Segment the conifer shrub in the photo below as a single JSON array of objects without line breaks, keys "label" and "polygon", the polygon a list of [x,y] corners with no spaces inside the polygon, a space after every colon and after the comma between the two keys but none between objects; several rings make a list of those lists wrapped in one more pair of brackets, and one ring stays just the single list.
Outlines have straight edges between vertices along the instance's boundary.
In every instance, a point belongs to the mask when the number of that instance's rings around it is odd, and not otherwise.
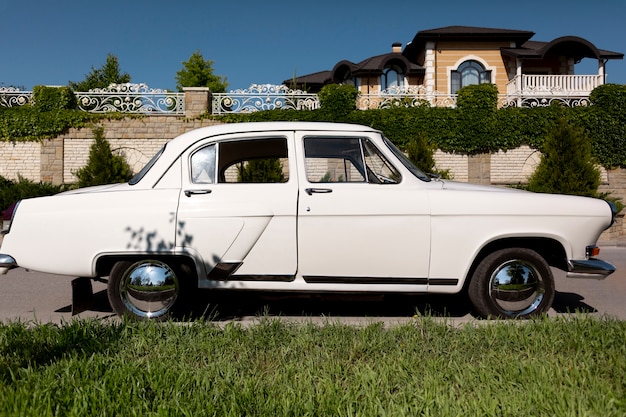
[{"label": "conifer shrub", "polygon": [[583,129],[572,124],[565,118],[561,117],[555,127],[548,133],[541,149],[542,153],[541,161],[532,175],[529,179],[527,190],[537,192],[577,195],[596,197],[600,179],[600,172],[593,160],[591,141]]},{"label": "conifer shrub", "polygon": [[450,174],[448,170],[441,171],[437,169],[434,157],[434,152],[435,146],[429,143],[428,139],[424,133],[422,132],[410,139],[406,147],[406,152],[409,159],[423,172],[446,178],[450,178]]},{"label": "conifer shrub", "polygon": [[109,143],[104,136],[104,129],[101,127],[97,127],[92,130],[94,135],[94,143],[91,145],[87,164],[75,173],[79,181],[78,186],[83,187],[115,183],[128,182],[132,177],[132,171],[129,165],[122,155],[117,155],[113,154]]},{"label": "conifer shrub", "polygon": [[266,158],[264,159],[255,159],[241,164],[238,168],[238,182],[251,183],[266,183],[285,182],[285,178],[279,158]]}]

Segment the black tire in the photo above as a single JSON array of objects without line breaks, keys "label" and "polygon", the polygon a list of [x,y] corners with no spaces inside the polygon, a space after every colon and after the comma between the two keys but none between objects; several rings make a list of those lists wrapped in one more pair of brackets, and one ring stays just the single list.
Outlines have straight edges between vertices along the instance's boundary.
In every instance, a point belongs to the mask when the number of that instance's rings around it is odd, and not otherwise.
[{"label": "black tire", "polygon": [[168,319],[175,306],[179,300],[181,292],[180,277],[180,267],[156,260],[150,259],[146,259],[138,261],[118,261],[111,270],[107,286],[109,302],[114,311],[120,316],[125,316],[139,320],[156,320],[160,321]]},{"label": "black tire", "polygon": [[478,315],[484,318],[527,318],[539,315],[548,311],[554,299],[555,291],[554,277],[550,268],[545,259],[533,250],[524,248],[509,248],[496,251],[485,257],[477,267],[471,278],[468,289],[468,295]]}]

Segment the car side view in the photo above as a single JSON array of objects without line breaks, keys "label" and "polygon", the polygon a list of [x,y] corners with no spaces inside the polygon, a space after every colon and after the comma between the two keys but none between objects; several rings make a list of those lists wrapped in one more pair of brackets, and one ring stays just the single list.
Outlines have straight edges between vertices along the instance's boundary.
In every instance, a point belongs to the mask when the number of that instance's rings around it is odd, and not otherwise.
[{"label": "car side view", "polygon": [[614,222],[615,207],[603,200],[573,196],[540,194],[500,187],[488,187],[431,178],[419,170],[381,132],[362,125],[298,122],[220,124],[188,132],[168,142],[129,183],[86,188],[18,202],[0,247],[0,274],[19,266],[30,270],[81,277],[107,278],[110,304],[117,313],[141,319],[163,319],[195,289],[309,292],[456,293],[466,291],[479,317],[517,318],[534,316],[549,310],[556,292],[552,268],[562,269],[571,277],[604,279],[616,269],[598,258],[598,236]]}]

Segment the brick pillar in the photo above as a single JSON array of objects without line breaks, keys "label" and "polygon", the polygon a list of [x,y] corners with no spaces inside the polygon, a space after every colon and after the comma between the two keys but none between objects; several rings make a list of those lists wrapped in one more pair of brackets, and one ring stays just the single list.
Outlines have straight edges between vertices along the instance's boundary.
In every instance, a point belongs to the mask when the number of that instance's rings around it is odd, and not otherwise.
[{"label": "brick pillar", "polygon": [[211,101],[212,95],[208,87],[184,87],[183,90],[185,94],[185,116],[188,118],[194,118],[206,112],[211,112]]},{"label": "brick pillar", "polygon": [[491,185],[491,154],[479,154],[469,156],[468,161],[468,182],[478,184]]},{"label": "brick pillar", "polygon": [[41,177],[41,181],[58,185],[63,184],[64,156],[64,141],[63,137],[58,137],[53,139],[44,139],[41,143],[40,167]]}]

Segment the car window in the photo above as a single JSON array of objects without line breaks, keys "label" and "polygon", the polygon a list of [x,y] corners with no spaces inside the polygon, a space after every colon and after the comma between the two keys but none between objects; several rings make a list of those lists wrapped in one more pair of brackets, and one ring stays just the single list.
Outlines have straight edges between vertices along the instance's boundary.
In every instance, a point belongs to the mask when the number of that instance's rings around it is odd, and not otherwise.
[{"label": "car window", "polygon": [[308,137],[304,139],[305,157],[305,164],[307,175],[307,180],[312,183],[355,182],[366,182],[380,184],[392,184],[400,181],[400,174],[370,141],[365,138],[346,138]]},{"label": "car window", "polygon": [[211,184],[215,183],[216,169],[216,156],[215,145],[213,144],[202,148],[191,155],[191,177],[193,183],[202,184]]},{"label": "car window", "polygon": [[130,185],[134,185],[138,183],[147,173],[154,165],[163,153],[167,145],[164,145],[150,160],[129,182]]},{"label": "car window", "polygon": [[220,143],[218,155],[218,182],[225,183],[280,183],[287,182],[289,178],[288,151],[286,138],[260,138],[256,139],[237,140]]}]

